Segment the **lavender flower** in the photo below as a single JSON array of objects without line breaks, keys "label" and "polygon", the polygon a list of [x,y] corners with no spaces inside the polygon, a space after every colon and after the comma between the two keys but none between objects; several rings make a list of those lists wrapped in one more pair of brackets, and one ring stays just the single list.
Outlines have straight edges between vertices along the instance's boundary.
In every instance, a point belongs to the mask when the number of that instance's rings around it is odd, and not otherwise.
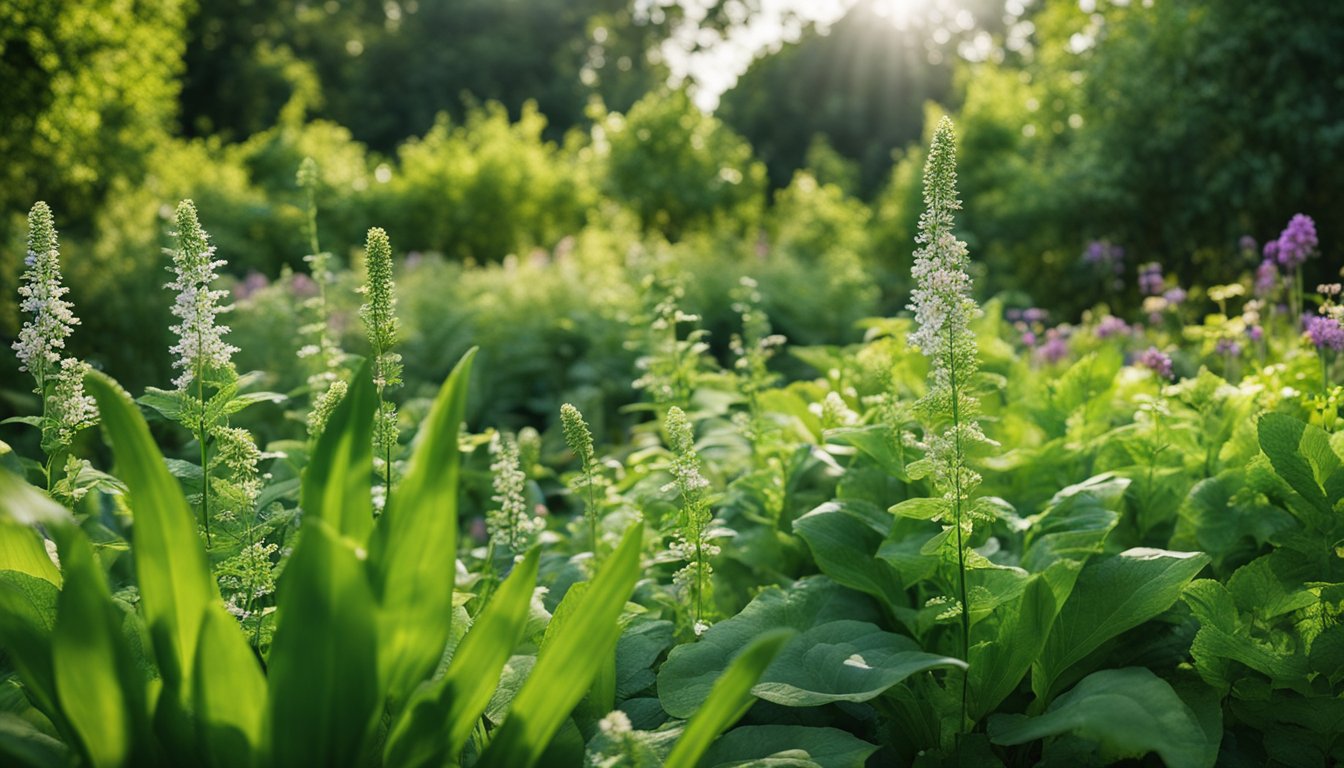
[{"label": "lavender flower", "polygon": [[1066,358],[1069,352],[1067,340],[1067,326],[1048,329],[1045,335],[1045,340],[1036,351],[1037,359],[1047,364],[1054,364]]},{"label": "lavender flower", "polygon": [[1169,380],[1173,378],[1173,368],[1171,358],[1159,350],[1154,346],[1150,346],[1147,350],[1142,353],[1138,360],[1139,365],[1147,368],[1154,372],[1160,379]]},{"label": "lavender flower", "polygon": [[171,311],[181,322],[171,328],[180,341],[169,350],[176,356],[173,367],[183,371],[173,382],[179,391],[184,391],[193,380],[202,382],[212,375],[233,373],[232,354],[239,350],[221,340],[230,328],[216,324],[216,317],[232,308],[218,303],[228,292],[208,287],[218,278],[215,270],[227,262],[212,259],[215,249],[208,245],[208,236],[199,223],[195,206],[191,200],[184,200],[178,206],[175,217],[177,249],[171,252],[175,279],[164,287],[176,290],[177,296]]},{"label": "lavender flower", "polygon": [[1122,319],[1113,315],[1107,315],[1101,319],[1094,332],[1097,339],[1105,339],[1119,335],[1127,335],[1131,330],[1127,323]]},{"label": "lavender flower", "polygon": [[1306,334],[1319,351],[1328,349],[1336,352],[1344,350],[1344,329],[1335,318],[1313,314],[1305,320]]},{"label": "lavender flower", "polygon": [[1300,213],[1293,216],[1277,241],[1276,254],[1279,263],[1288,268],[1296,267],[1302,264],[1315,253],[1319,243],[1314,222],[1309,216]]},{"label": "lavender flower", "polygon": [[1144,296],[1162,294],[1164,279],[1161,265],[1156,262],[1150,262],[1140,267],[1138,278],[1139,290]]},{"label": "lavender flower", "polygon": [[1216,343],[1214,353],[1231,357],[1236,357],[1241,354],[1242,348],[1240,344],[1233,338],[1224,337],[1219,339]]},{"label": "lavender flower", "polygon": [[1241,251],[1248,259],[1254,257],[1258,250],[1258,245],[1254,237],[1248,234],[1242,236],[1238,242],[1238,246]]},{"label": "lavender flower", "polygon": [[1279,272],[1275,260],[1271,258],[1265,258],[1256,270],[1254,285],[1254,294],[1259,297],[1265,297],[1274,291],[1279,281]]},{"label": "lavender flower", "polygon": [[57,234],[50,209],[45,202],[37,202],[28,215],[29,234],[26,267],[19,290],[21,312],[32,314],[32,319],[23,324],[17,341],[12,345],[20,362],[20,369],[33,373],[37,386],[34,392],[43,396],[49,379],[56,374],[65,342],[79,321],[72,311],[72,304],[62,298],[69,290],[62,283],[59,261]]}]

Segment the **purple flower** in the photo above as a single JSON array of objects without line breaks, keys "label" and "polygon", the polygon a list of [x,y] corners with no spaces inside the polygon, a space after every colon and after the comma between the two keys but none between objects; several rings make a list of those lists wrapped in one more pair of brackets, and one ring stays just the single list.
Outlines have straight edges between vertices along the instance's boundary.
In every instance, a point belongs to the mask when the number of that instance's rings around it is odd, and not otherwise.
[{"label": "purple flower", "polygon": [[1099,339],[1105,339],[1112,336],[1128,334],[1130,330],[1129,326],[1120,318],[1113,315],[1106,315],[1098,324],[1095,330],[1095,336]]},{"label": "purple flower", "polygon": [[1025,331],[1022,336],[1022,340],[1023,344],[1029,347],[1034,346],[1037,340],[1036,334],[1031,331]]},{"label": "purple flower", "polygon": [[1033,307],[1027,309],[1022,312],[1022,319],[1029,323],[1036,323],[1043,322],[1047,319],[1049,314],[1047,310]]},{"label": "purple flower", "polygon": [[1263,328],[1257,324],[1248,328],[1247,335],[1252,342],[1259,342],[1263,337]]},{"label": "purple flower", "polygon": [[1222,355],[1226,355],[1234,357],[1239,356],[1242,350],[1241,346],[1236,340],[1229,338],[1222,338],[1217,341],[1215,348],[1216,353]]},{"label": "purple flower", "polygon": [[1046,331],[1046,340],[1036,351],[1037,358],[1046,364],[1053,364],[1067,357],[1069,352],[1066,335],[1066,327],[1062,326],[1058,328],[1051,328]]},{"label": "purple flower", "polygon": [[1344,350],[1344,329],[1335,318],[1317,315],[1313,315],[1307,318],[1305,322],[1307,334],[1313,344],[1319,349],[1329,349],[1335,351]]},{"label": "purple flower", "polygon": [[1161,264],[1155,262],[1150,262],[1140,267],[1138,278],[1139,291],[1144,295],[1159,295],[1162,291],[1164,282]]},{"label": "purple flower", "polygon": [[1159,350],[1154,346],[1150,346],[1147,350],[1142,353],[1138,360],[1138,364],[1151,370],[1161,378],[1169,380],[1173,378],[1172,361],[1170,357]]},{"label": "purple flower", "polygon": [[266,276],[255,270],[249,270],[243,281],[234,285],[233,290],[233,295],[236,300],[245,300],[269,285],[269,281]]},{"label": "purple flower", "polygon": [[1254,255],[1258,249],[1258,245],[1255,238],[1248,234],[1242,236],[1239,240],[1238,244],[1241,251],[1247,254]]},{"label": "purple flower", "polygon": [[1123,274],[1124,268],[1123,264],[1125,253],[1123,248],[1106,240],[1095,240],[1088,243],[1082,257],[1086,263],[1112,269],[1118,275]]},{"label": "purple flower", "polygon": [[1254,292],[1256,296],[1263,297],[1273,292],[1278,282],[1279,273],[1274,258],[1266,257],[1256,270]]},{"label": "purple flower", "polygon": [[1187,297],[1186,291],[1178,286],[1168,290],[1163,294],[1163,298],[1167,301],[1170,306],[1174,307],[1184,302]]},{"label": "purple flower", "polygon": [[1294,215],[1278,239],[1275,251],[1278,262],[1284,267],[1293,268],[1303,264],[1316,250],[1319,244],[1314,221],[1308,216],[1299,213]]}]

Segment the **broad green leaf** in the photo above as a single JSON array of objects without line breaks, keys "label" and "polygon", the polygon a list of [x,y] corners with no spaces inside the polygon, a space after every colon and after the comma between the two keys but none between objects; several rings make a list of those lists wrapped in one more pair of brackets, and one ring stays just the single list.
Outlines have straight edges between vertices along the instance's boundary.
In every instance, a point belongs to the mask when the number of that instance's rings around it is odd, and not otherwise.
[{"label": "broad green leaf", "polygon": [[58,707],[54,671],[52,663],[52,633],[55,623],[60,592],[52,582],[18,571],[0,571],[0,645],[20,677],[33,704],[59,727],[65,726]]},{"label": "broad green leaf", "polygon": [[1022,567],[1031,572],[1041,571],[1060,558],[1067,558],[1081,561],[1101,551],[1103,542],[1118,522],[1126,490],[1130,483],[1128,479],[1109,474],[1103,474],[1061,490],[1050,501],[1045,511],[1031,518],[1025,541]]},{"label": "broad green leaf", "polygon": [[306,765],[342,766],[358,764],[367,731],[382,708],[377,673],[377,610],[362,561],[353,546],[333,532],[324,519],[307,518],[294,552],[286,566],[279,584],[277,626],[269,658],[269,734],[275,766]]},{"label": "broad green leaf", "polygon": [[1209,579],[1201,579],[1188,584],[1182,596],[1201,625],[1189,649],[1200,675],[1211,685],[1223,690],[1229,688],[1241,674],[1230,662],[1236,662],[1268,676],[1275,686],[1306,687],[1307,660],[1290,648],[1277,647],[1267,641],[1253,637],[1246,623],[1241,618],[1232,594],[1224,585]]},{"label": "broad green leaf", "polygon": [[265,402],[276,404],[285,402],[288,398],[284,395],[279,393],[262,391],[246,393],[232,397],[223,404],[222,409],[223,414],[230,415],[239,412],[252,405]]},{"label": "broad green leaf", "polygon": [[0,763],[10,766],[26,766],[30,768],[67,768],[72,762],[70,751],[66,745],[39,730],[31,723],[15,714],[5,712],[0,714]]},{"label": "broad green leaf", "polygon": [[879,620],[870,601],[819,576],[798,581],[787,589],[771,588],[762,592],[737,615],[712,626],[696,643],[673,648],[657,677],[659,697],[665,710],[674,717],[689,718],[694,714],[728,664],[728,660],[763,632],[778,628],[792,628],[802,633],[789,642],[752,691],[762,699],[792,706],[807,706],[836,701],[867,701],[913,673],[933,667],[963,665],[958,660],[922,653],[911,639],[881,631],[874,622]]},{"label": "broad green leaf", "polygon": [[664,768],[694,768],[715,738],[742,717],[755,701],[751,688],[783,647],[797,633],[789,629],[777,629],[763,634],[738,653],[721,676],[715,682],[705,701],[692,718],[664,764]]},{"label": "broad green leaf", "polygon": [[126,483],[134,524],[131,537],[144,617],[155,647],[155,656],[166,685],[176,692],[182,707],[190,706],[191,675],[197,651],[198,636],[207,604],[219,600],[217,587],[211,574],[193,514],[150,435],[148,427],[129,395],[109,377],[95,371],[86,376],[86,386],[98,405],[103,427],[116,461],[118,476]]},{"label": "broad green leaf", "polygon": [[[1171,546],[1197,548],[1210,554],[1215,570],[1221,570],[1226,562],[1244,562],[1255,556],[1263,545],[1279,531],[1298,526],[1297,521],[1281,508],[1269,502],[1261,493],[1246,493],[1248,468],[1239,466],[1225,470],[1214,477],[1202,480],[1194,486],[1179,509],[1179,520]],[[1263,456],[1254,460],[1267,461]]]},{"label": "broad green leaf", "polygon": [[204,614],[195,666],[194,704],[200,741],[206,749],[205,755],[211,764],[224,768],[228,766],[246,767],[256,765],[261,755],[264,716],[266,712],[266,679],[236,620],[220,606],[214,604]]},{"label": "broad green leaf", "polygon": [[908,604],[899,574],[889,563],[876,557],[892,525],[891,515],[870,504],[852,500],[825,503],[793,522],[794,531],[809,545],[818,568],[836,582],[874,597],[883,602],[891,609]]},{"label": "broad green leaf", "polygon": [[1256,559],[1237,569],[1227,581],[1226,585],[1241,612],[1252,613],[1264,622],[1317,603],[1318,597],[1305,585],[1319,577],[1319,566],[1287,550],[1279,549]]},{"label": "broad green leaf", "polygon": [[122,632],[122,618],[113,601],[96,556],[83,532],[71,526],[55,529],[65,582],[58,600],[57,620],[52,633],[52,662],[58,701],[89,763],[97,768],[135,764],[150,758],[146,680]]},{"label": "broad green leaf", "polygon": [[804,631],[788,643],[752,690],[760,698],[782,705],[799,707],[814,706],[841,701],[861,702],[870,700],[913,674],[941,667],[966,667],[962,660],[923,652],[912,639],[883,631],[873,624],[858,621],[840,620],[817,625]]},{"label": "broad green leaf", "polygon": [[674,624],[670,621],[659,619],[635,619],[624,631],[618,643],[616,653],[616,695],[623,700],[635,696],[655,684],[656,677],[652,669],[661,655],[674,644]]},{"label": "broad green leaf", "polygon": [[1209,768],[1206,736],[1194,714],[1168,683],[1145,668],[1132,667],[1096,672],[1083,679],[1071,690],[1055,700],[1044,714],[1034,717],[1019,715],[997,715],[990,718],[988,728],[991,741],[1001,745],[1018,745],[1045,738],[1074,734],[1099,743],[1103,750],[1102,759],[1136,758],[1155,751],[1169,768]]},{"label": "broad green leaf", "polygon": [[164,390],[153,387],[148,387],[143,395],[136,399],[136,403],[151,409],[170,421],[179,422],[183,415],[183,395],[176,391]]},{"label": "broad green leaf", "polygon": [[1320,428],[1280,413],[1267,413],[1260,419],[1258,427],[1261,448],[1269,458],[1276,472],[1305,500],[1315,509],[1321,519],[1329,519],[1335,505],[1344,495],[1344,465],[1332,448],[1325,432]]},{"label": "broad green leaf", "polygon": [[1196,552],[1179,552],[1135,547],[1114,556],[1092,560],[1083,568],[1071,593],[1063,605],[1033,674],[1033,689],[1039,697],[1049,700],[1060,675],[1110,639],[1157,616],[1175,604],[1185,586],[1209,561],[1208,555]]},{"label": "broad green leaf", "polygon": [[380,519],[370,542],[369,573],[375,596],[379,601],[379,641],[380,673],[393,706],[399,709],[416,684],[434,672],[451,631],[452,599],[455,576],[459,467],[458,430],[465,417],[467,389],[475,349],[468,351],[443,384],[413,447],[407,471]]},{"label": "broad green leaf", "polygon": [[828,768],[864,768],[867,758],[879,748],[837,728],[794,725],[754,725],[739,727],[725,733],[712,744],[700,763],[711,768],[730,765],[770,765],[770,759],[801,761],[793,764],[808,764]]},{"label": "broad green leaf", "polygon": [[[1011,605],[999,608],[995,635],[989,640],[977,643],[970,648],[970,698],[969,713],[973,722],[997,709],[1000,703],[1017,688],[1040,654],[1059,609],[1049,582],[1043,574],[1032,574],[1018,600]],[[1069,563],[1058,563],[1053,568],[1077,568]]]},{"label": "broad green leaf", "polygon": [[393,727],[385,752],[385,765],[407,766],[440,765],[455,760],[488,704],[498,682],[501,670],[522,638],[526,626],[539,563],[539,550],[534,547],[514,569],[497,590],[457,648],[446,675],[434,682],[423,686],[414,693],[404,715]]},{"label": "broad green leaf", "polygon": [[58,588],[61,583],[60,572],[49,556],[41,535],[32,528],[18,524],[4,517],[0,517],[0,571],[12,571],[29,575],[45,580]]},{"label": "broad green leaf", "polygon": [[[324,520],[333,531],[362,545],[366,542],[372,529],[372,434],[374,414],[377,404],[368,361],[352,377],[347,393],[334,410],[317,442],[303,475],[301,491],[301,506],[307,518]],[[441,557],[451,558],[449,554],[442,552]]]},{"label": "broad green leaf", "polygon": [[479,765],[483,768],[526,768],[536,763],[553,736],[588,690],[599,667],[614,650],[620,634],[618,618],[640,575],[640,555],[643,533],[642,523],[636,523],[627,532],[620,544],[601,566],[566,627],[545,641],[530,676],[513,701],[506,719],[494,736]]},{"label": "broad green leaf", "polygon": [[905,481],[909,480],[905,470],[906,456],[899,435],[894,435],[892,429],[885,425],[866,425],[857,427],[845,427],[825,431],[825,437],[830,440],[855,447],[874,460],[883,471],[892,476]]}]

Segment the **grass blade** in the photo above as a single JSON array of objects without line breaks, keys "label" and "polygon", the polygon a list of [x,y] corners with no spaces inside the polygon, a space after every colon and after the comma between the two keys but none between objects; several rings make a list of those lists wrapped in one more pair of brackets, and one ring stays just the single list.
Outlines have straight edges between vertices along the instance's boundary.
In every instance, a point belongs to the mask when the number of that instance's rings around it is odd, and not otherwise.
[{"label": "grass blade", "polygon": [[438,664],[451,629],[458,513],[457,507],[460,459],[457,434],[465,416],[468,384],[475,349],[468,351],[444,382],[414,445],[407,472],[374,531],[370,545],[370,579],[380,606],[379,669],[394,707],[399,708],[416,684],[430,675]]},{"label": "grass blade", "polygon": [[664,764],[664,768],[694,768],[714,740],[743,716],[757,699],[751,693],[751,689],[785,644],[797,633],[790,629],[778,629],[763,634],[742,650],[715,683],[704,703],[694,715]]},{"label": "grass blade", "polygon": [[376,607],[362,562],[351,544],[341,538],[322,520],[309,518],[301,531],[301,538],[280,580],[277,626],[269,659],[269,722],[274,766],[339,766],[359,763],[366,734],[381,703],[377,674],[377,650]]},{"label": "grass blade", "polygon": [[493,694],[501,671],[525,631],[539,563],[539,550],[533,548],[501,585],[458,647],[446,675],[414,698],[406,714],[394,729],[386,751],[384,763],[408,768],[449,763],[457,757]]},{"label": "grass blade", "polygon": [[629,530],[616,550],[602,566],[573,612],[569,621],[544,643],[532,672],[513,702],[505,720],[479,762],[480,768],[527,768],[538,761],[550,740],[588,690],[600,667],[613,651],[621,632],[617,619],[640,574],[640,554],[643,532],[643,524],[637,523]]},{"label": "grass blade", "polygon": [[309,519],[322,519],[336,532],[361,544],[367,542],[373,519],[371,490],[372,466],[372,433],[376,399],[368,361],[353,376],[346,395],[333,411],[318,441],[303,474],[301,489],[301,506]]}]

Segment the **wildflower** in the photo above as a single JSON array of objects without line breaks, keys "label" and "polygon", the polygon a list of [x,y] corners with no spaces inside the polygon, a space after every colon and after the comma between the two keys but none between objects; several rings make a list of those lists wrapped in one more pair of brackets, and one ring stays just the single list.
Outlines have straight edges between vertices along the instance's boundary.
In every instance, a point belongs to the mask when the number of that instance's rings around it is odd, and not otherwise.
[{"label": "wildflower", "polygon": [[1069,330],[1067,324],[1046,330],[1045,341],[1036,350],[1036,355],[1039,360],[1047,364],[1053,364],[1067,358],[1069,350],[1067,340]]},{"label": "wildflower", "polygon": [[46,417],[50,422],[49,429],[44,428],[44,435],[43,444],[48,453],[53,453],[53,448],[67,448],[72,444],[76,433],[97,423],[98,419],[97,405],[93,398],[85,393],[83,381],[90,368],[88,364],[74,358],[63,358],[55,376],[55,384],[46,402],[47,410]]},{"label": "wildflower", "polygon": [[170,328],[180,340],[170,350],[176,357],[172,366],[183,371],[173,382],[179,391],[185,391],[192,380],[202,384],[213,376],[233,374],[232,354],[238,350],[221,339],[230,329],[216,323],[216,317],[232,308],[218,304],[227,291],[209,289],[217,277],[215,270],[227,262],[213,259],[214,247],[208,245],[208,236],[199,223],[195,206],[191,200],[184,200],[178,206],[175,217],[177,249],[172,251],[174,280],[164,286],[178,292],[171,313],[181,321]]},{"label": "wildflower", "polygon": [[1255,295],[1259,297],[1265,297],[1274,291],[1278,284],[1279,272],[1275,260],[1271,258],[1265,258],[1257,268],[1255,275],[1254,288]]},{"label": "wildflower", "polygon": [[514,440],[502,438],[497,432],[490,443],[490,451],[496,458],[491,467],[495,494],[492,498],[500,506],[487,514],[486,524],[491,540],[505,545],[516,554],[524,551],[535,541],[535,534],[544,527],[544,522],[528,514],[524,493],[527,478],[521,467],[518,446]]},{"label": "wildflower", "polygon": [[1215,345],[1215,353],[1231,357],[1235,357],[1239,356],[1242,350],[1241,346],[1234,338],[1225,337],[1218,339]]},{"label": "wildflower", "polygon": [[1138,360],[1138,364],[1152,371],[1161,379],[1168,380],[1173,379],[1173,368],[1171,358],[1152,345],[1141,354]]},{"label": "wildflower", "polygon": [[392,450],[396,446],[399,433],[396,406],[386,399],[387,390],[400,384],[402,367],[400,355],[390,350],[397,343],[398,321],[396,317],[391,248],[386,232],[380,228],[372,228],[367,232],[366,245],[367,284],[362,288],[367,300],[359,309],[373,352],[373,379],[377,391],[378,403],[373,432],[373,443],[378,462],[382,463],[385,494],[392,487]]},{"label": "wildflower", "polygon": [[694,437],[691,423],[681,408],[674,406],[669,409],[664,425],[673,458],[671,469],[673,480],[662,487],[663,492],[676,490],[681,500],[681,513],[678,518],[679,528],[677,539],[670,545],[670,550],[687,564],[674,575],[674,585],[690,596],[693,630],[698,636],[709,626],[704,621],[705,598],[710,586],[709,578],[713,570],[708,558],[718,553],[718,548],[706,541],[706,534],[713,515],[705,491],[710,485],[700,472],[699,460],[694,448]]},{"label": "wildflower", "polygon": [[1175,308],[1185,301],[1188,295],[1186,291],[1179,287],[1173,287],[1163,293],[1163,297],[1166,301],[1169,307]]},{"label": "wildflower", "polygon": [[590,430],[578,408],[571,404],[565,402],[560,409],[562,431],[566,444],[579,460],[581,467],[586,471],[593,466],[595,457],[593,438]]},{"label": "wildflower", "polygon": [[1164,280],[1161,265],[1155,261],[1140,266],[1138,280],[1139,290],[1144,296],[1160,294],[1163,290]]},{"label": "wildflower", "polygon": [[851,426],[857,423],[860,417],[847,404],[838,392],[832,391],[827,393],[822,403],[809,405],[809,410],[817,416],[821,422],[823,429],[832,429],[842,427]]},{"label": "wildflower", "polygon": [[20,362],[20,370],[31,372],[37,382],[36,393],[43,396],[49,376],[55,375],[67,337],[71,335],[73,326],[79,323],[72,310],[73,305],[62,298],[69,290],[62,282],[59,260],[57,234],[50,209],[45,202],[37,202],[28,215],[29,234],[26,267],[18,292],[21,297],[20,310],[33,316],[23,324],[17,341],[12,345]]},{"label": "wildflower", "polygon": [[1097,339],[1105,339],[1119,335],[1127,335],[1131,330],[1128,324],[1122,319],[1113,315],[1107,315],[1101,319],[1094,332]]},{"label": "wildflower", "polygon": [[1335,318],[1319,315],[1312,315],[1305,320],[1306,333],[1313,345],[1319,350],[1324,350],[1328,349],[1336,352],[1344,350],[1344,327]]},{"label": "wildflower", "polygon": [[1247,259],[1252,259],[1256,256],[1258,249],[1257,241],[1251,235],[1247,234],[1239,237],[1238,245],[1239,249]]},{"label": "wildflower", "polygon": [[1288,268],[1294,268],[1304,263],[1316,250],[1319,244],[1314,221],[1308,216],[1300,213],[1294,215],[1277,240],[1275,255],[1281,265]]}]

